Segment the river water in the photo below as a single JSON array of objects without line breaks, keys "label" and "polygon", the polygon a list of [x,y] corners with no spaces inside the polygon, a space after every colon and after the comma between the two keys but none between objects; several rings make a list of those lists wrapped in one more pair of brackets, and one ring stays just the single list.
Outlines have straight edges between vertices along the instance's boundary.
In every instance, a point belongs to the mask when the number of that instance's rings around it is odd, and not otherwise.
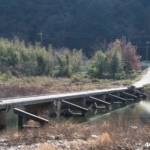
[{"label": "river water", "polygon": [[118,120],[119,121],[123,118],[125,117],[126,119],[131,120],[134,115],[134,119],[137,119],[145,123],[150,119],[150,99],[146,99],[136,103],[132,103],[124,107],[119,108],[115,107],[116,108],[112,110],[112,111],[104,113],[105,114],[98,115],[100,114],[91,117],[87,117],[87,121],[88,123],[92,123],[106,120],[114,118]]},{"label": "river water", "polygon": [[[101,110],[95,111],[89,111],[86,113],[86,117],[68,118],[67,121],[70,120],[68,121],[79,123],[85,123],[94,124],[92,123],[108,120],[113,118],[111,117],[113,117],[119,121],[123,118],[126,117],[129,121],[131,118],[131,116],[133,116],[145,123],[150,119],[150,99],[145,99],[147,100],[142,100],[138,102],[134,103],[131,103],[131,101],[128,105],[124,106],[116,106],[110,111]],[[11,128],[17,128],[17,115],[15,114],[13,114],[13,109],[10,109],[7,116],[7,124],[8,129]],[[24,108],[19,108],[22,109]]]}]

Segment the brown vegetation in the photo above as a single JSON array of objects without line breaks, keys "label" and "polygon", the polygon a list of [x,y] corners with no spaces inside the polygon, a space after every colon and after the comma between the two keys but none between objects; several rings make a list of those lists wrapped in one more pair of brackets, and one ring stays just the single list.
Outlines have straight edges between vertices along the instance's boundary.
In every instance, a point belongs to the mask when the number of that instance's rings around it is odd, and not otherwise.
[{"label": "brown vegetation", "polygon": [[46,143],[42,144],[37,150],[56,150],[56,148],[52,145],[50,145]]},{"label": "brown vegetation", "polygon": [[62,93],[67,92],[82,91],[98,89],[102,89],[106,88],[123,86],[123,84],[129,84],[126,82],[111,82],[107,80],[104,80],[103,83],[98,82],[96,83],[86,83],[88,84],[80,83],[67,83],[50,86],[46,86],[28,85],[14,85],[6,84],[0,85],[0,97],[3,98],[12,97],[27,96],[36,95],[49,94]]},{"label": "brown vegetation", "polygon": [[124,66],[128,67],[125,69],[134,70],[139,70],[141,69],[139,65],[140,63],[141,56],[137,55],[137,47],[131,44],[133,43],[130,42],[126,43],[126,41],[117,39],[114,43],[110,43],[109,46],[110,48],[117,47],[115,46],[119,45],[121,49],[122,57],[124,64]]},{"label": "brown vegetation", "polygon": [[[102,149],[108,150],[117,148],[122,147],[127,150],[132,150],[146,146],[145,145],[145,143],[150,142],[150,133],[149,135],[150,122],[147,122],[147,124],[142,123],[135,115],[129,117],[128,119],[125,115],[120,121],[118,119],[112,116],[110,120],[108,121],[102,121],[98,123],[91,125],[86,124],[82,125],[74,124],[71,123],[66,121],[64,122],[55,122],[51,121],[48,126],[43,127],[45,128],[39,129],[27,129],[20,132],[21,131],[8,131],[3,135],[1,135],[1,138],[5,138],[8,140],[0,144],[1,147],[6,142],[8,146],[17,145],[30,145],[34,143],[44,143],[37,149],[40,150],[53,150],[58,149],[58,145],[51,144],[56,140],[67,141],[67,143],[70,147],[73,150],[75,150],[78,146],[81,149],[93,150]],[[49,135],[57,135],[55,136],[55,140],[50,143],[46,143],[49,139]],[[97,136],[95,137],[91,136],[93,135]]]}]

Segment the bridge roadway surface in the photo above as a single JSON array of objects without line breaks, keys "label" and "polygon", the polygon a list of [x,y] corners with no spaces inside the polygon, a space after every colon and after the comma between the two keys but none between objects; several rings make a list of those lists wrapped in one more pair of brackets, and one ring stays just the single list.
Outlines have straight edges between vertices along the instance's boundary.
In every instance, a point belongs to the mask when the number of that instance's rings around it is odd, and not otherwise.
[{"label": "bridge roadway surface", "polygon": [[[36,104],[51,102],[52,102],[56,100],[64,100],[78,98],[83,98],[89,96],[99,95],[113,93],[122,91],[126,91],[127,89],[127,87],[123,87],[121,88],[104,89],[98,90],[85,91],[79,92],[75,92],[59,94],[51,95],[35,96],[29,97],[11,98],[4,99],[0,99],[0,109],[8,109],[16,107],[29,105]],[[136,88],[140,88],[144,86],[142,85],[149,84],[150,84],[150,66],[146,71],[144,75],[142,76],[141,80],[135,83]]]},{"label": "bridge roadway surface", "polygon": [[7,109],[14,108],[16,107],[29,105],[36,104],[51,102],[55,101],[56,100],[64,100],[78,98],[83,98],[89,96],[100,95],[112,93],[123,91],[125,91],[128,89],[125,87],[123,88],[115,88],[109,89],[95,90],[89,91],[77,92],[67,93],[51,95],[35,96],[30,97],[10,98],[0,99],[0,109]]}]

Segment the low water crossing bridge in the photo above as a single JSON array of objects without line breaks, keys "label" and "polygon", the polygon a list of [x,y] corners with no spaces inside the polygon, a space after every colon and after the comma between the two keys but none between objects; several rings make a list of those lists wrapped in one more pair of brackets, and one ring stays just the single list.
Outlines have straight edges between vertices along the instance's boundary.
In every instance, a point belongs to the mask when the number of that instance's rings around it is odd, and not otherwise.
[{"label": "low water crossing bridge", "polygon": [[59,109],[66,107],[70,107],[76,109],[80,111],[82,116],[85,116],[85,114],[88,109],[87,104],[92,104],[95,102],[99,105],[101,105],[96,108],[100,107],[99,108],[111,109],[112,105],[116,103],[119,103],[125,105],[128,101],[132,100],[136,100],[140,97],[144,96],[146,95],[142,92],[142,87],[135,87],[134,92],[129,90],[129,88],[125,87],[122,88],[118,88],[106,89],[87,91],[77,92],[58,94],[50,95],[46,95],[27,97],[21,97],[0,99],[0,128],[6,128],[7,124],[7,112],[12,108],[20,107],[24,107],[26,112],[31,113],[36,115],[37,114],[39,110],[50,109],[52,113],[56,111],[58,105],[59,103]]}]

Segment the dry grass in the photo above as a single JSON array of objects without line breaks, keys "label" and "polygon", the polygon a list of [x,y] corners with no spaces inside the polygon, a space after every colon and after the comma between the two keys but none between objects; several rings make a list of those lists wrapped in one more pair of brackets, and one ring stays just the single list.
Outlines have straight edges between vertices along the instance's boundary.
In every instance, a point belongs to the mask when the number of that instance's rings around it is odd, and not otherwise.
[{"label": "dry grass", "polygon": [[16,130],[13,135],[14,138],[17,139],[19,138],[19,134]]},{"label": "dry grass", "polygon": [[120,84],[120,85],[109,82],[110,83],[105,82],[107,83],[93,83],[81,84],[77,83],[71,84],[61,84],[50,86],[46,86],[29,85],[16,85],[4,84],[0,85],[0,97],[3,98],[13,97],[28,96],[37,95],[50,94],[63,93],[67,92],[84,91],[98,89],[110,88],[115,87],[119,87],[123,86]]},{"label": "dry grass", "polygon": [[26,124],[32,126],[39,126],[39,123],[35,121],[31,120],[29,120],[29,122],[28,120]]},{"label": "dry grass", "polygon": [[[75,140],[75,142],[70,144],[70,149],[75,150],[78,146],[82,149],[93,150],[101,149],[105,147],[106,150],[109,149],[110,146],[117,147],[120,145],[123,147],[127,147],[131,149],[136,149],[140,142],[142,141],[143,146],[146,142],[150,143],[150,132],[149,130],[150,126],[150,122],[147,122],[147,124],[143,124],[136,116],[137,115],[132,115],[128,120],[125,115],[119,122],[118,119],[113,116],[110,117],[112,118],[108,121],[104,121],[90,125],[87,124],[83,125],[73,124],[69,122],[66,121],[62,122],[57,122],[51,121],[50,124],[42,128],[38,129],[28,129],[21,131],[10,131],[0,136],[1,139],[3,135],[7,140],[8,138],[7,144],[10,145],[20,145],[18,144],[30,145],[33,143],[45,143],[37,150],[42,150],[57,149],[51,145],[46,144],[46,143],[49,139],[47,135],[58,135],[62,138],[59,140],[65,140],[70,141]],[[97,138],[94,138],[90,135],[97,135]]]},{"label": "dry grass", "polygon": [[117,80],[99,79],[91,79],[87,77],[85,73],[79,73],[81,74],[76,74],[72,75],[70,78],[55,78],[48,76],[33,76],[29,77],[21,75],[17,77],[10,75],[4,74],[0,74],[0,97],[3,98],[9,97],[28,96],[34,95],[49,94],[62,93],[66,92],[83,91],[89,90],[100,89],[116,87],[128,86],[134,82],[134,80],[129,80],[131,79],[125,80],[121,80],[115,81]]},{"label": "dry grass", "polygon": [[56,150],[56,148],[52,145],[50,145],[46,143],[42,144],[39,148],[36,149],[39,150]]}]

